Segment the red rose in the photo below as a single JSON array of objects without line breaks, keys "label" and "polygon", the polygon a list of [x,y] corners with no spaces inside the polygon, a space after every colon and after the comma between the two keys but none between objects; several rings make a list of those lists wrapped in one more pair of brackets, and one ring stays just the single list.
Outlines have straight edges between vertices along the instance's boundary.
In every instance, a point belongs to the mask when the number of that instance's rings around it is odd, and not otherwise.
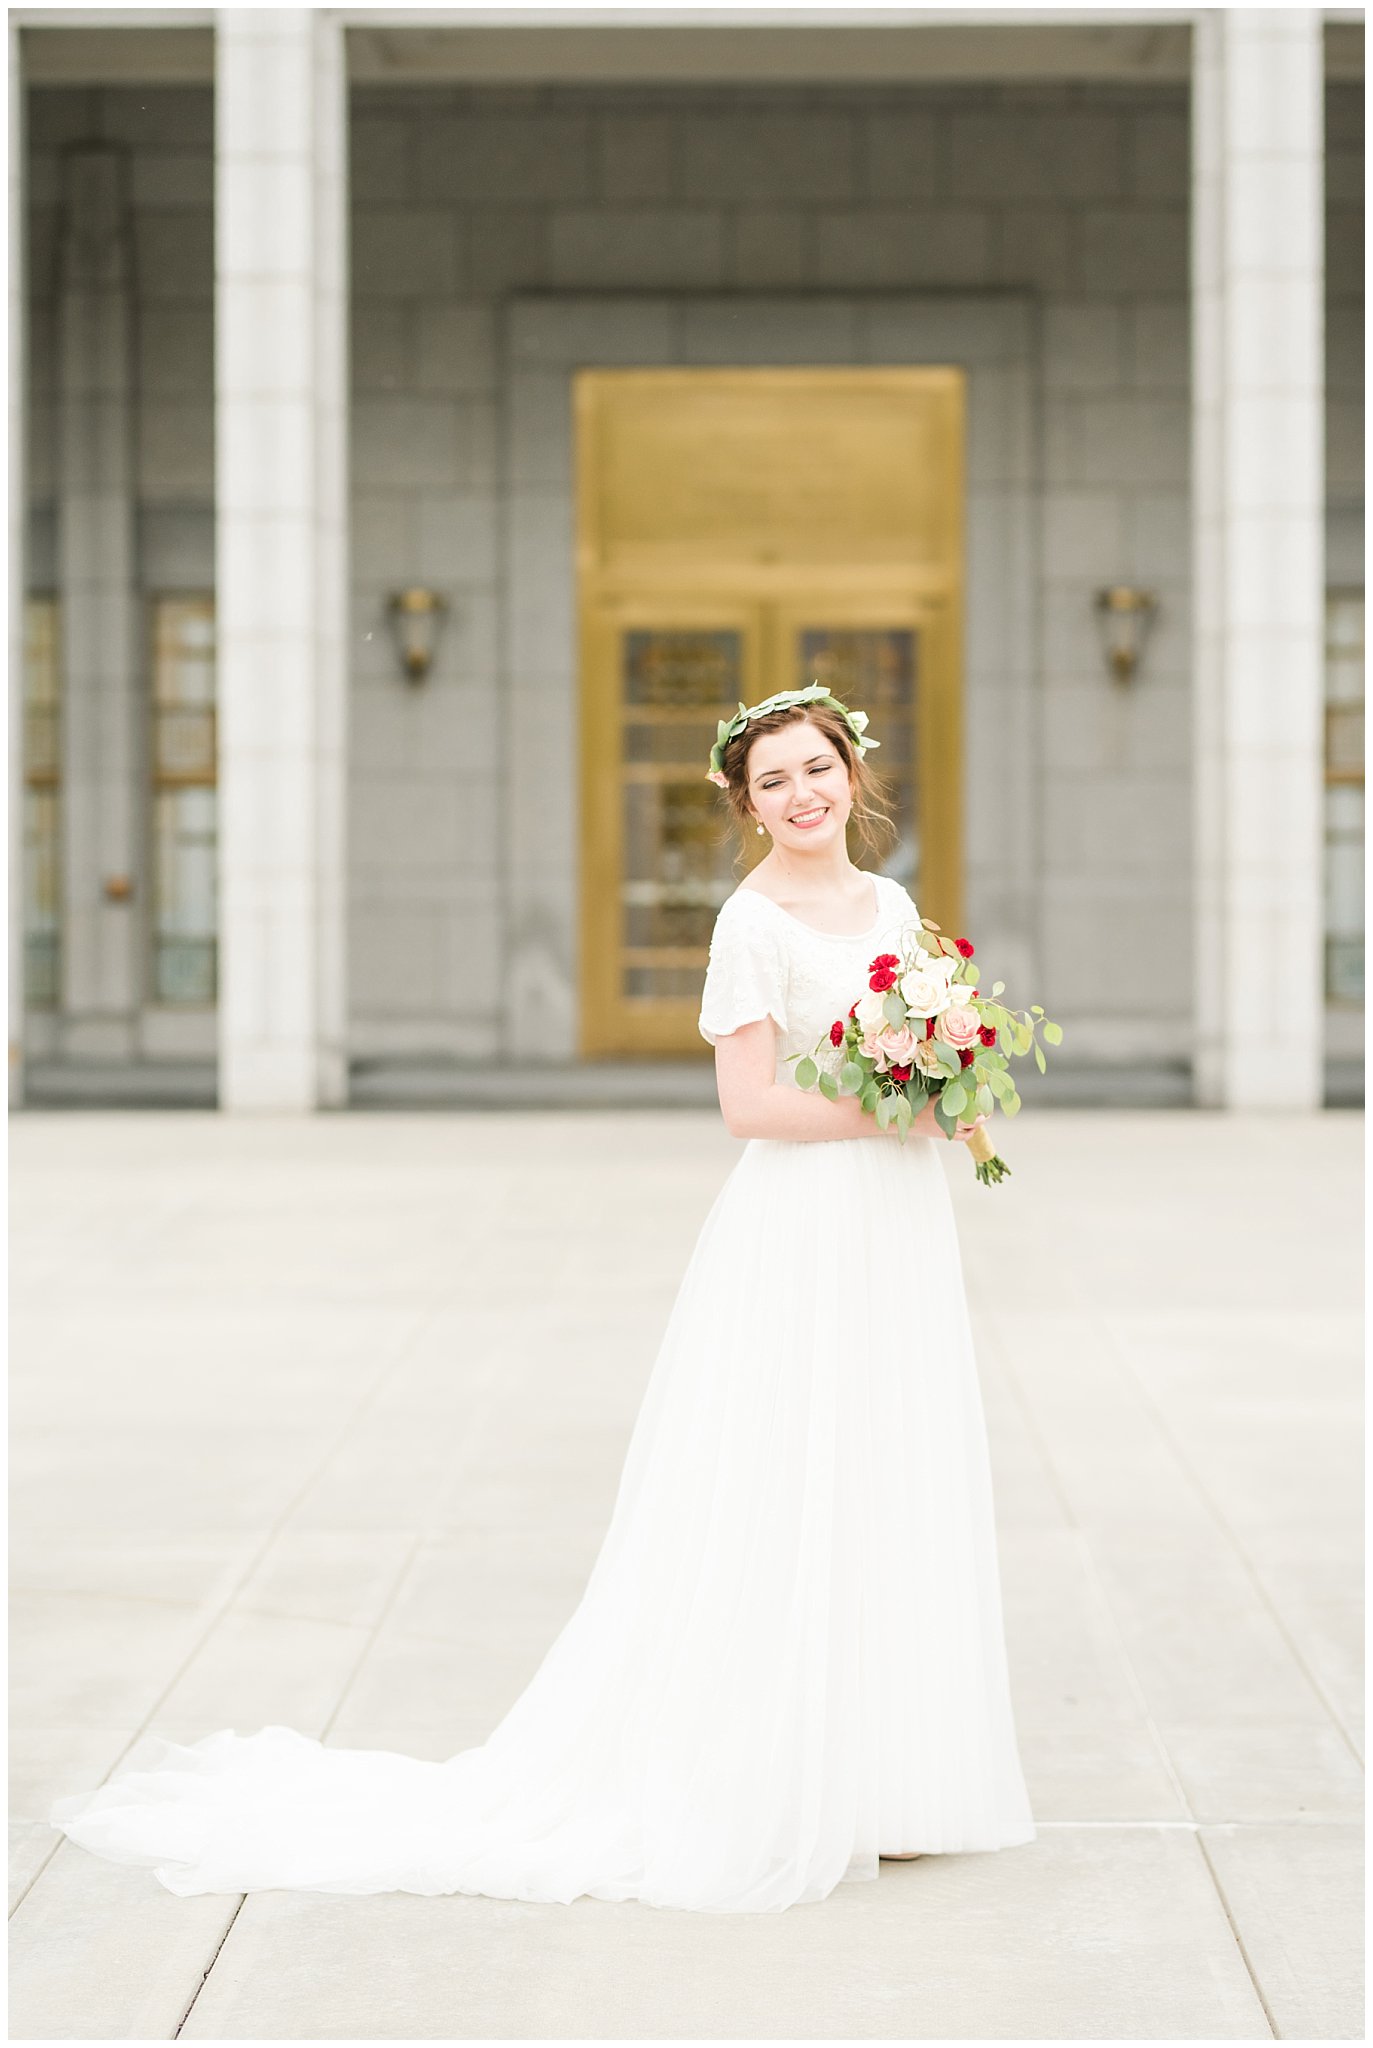
[{"label": "red rose", "polygon": [[845,1027],[842,1020],[836,1020],[831,1027],[830,1040],[833,1046],[838,1047],[843,1041],[845,1033]]},{"label": "red rose", "polygon": [[892,953],[886,953],[876,956],[870,964],[870,971],[884,967],[899,967],[901,963],[900,956]]},{"label": "red rose", "polygon": [[965,959],[973,957],[975,949],[971,942],[965,938],[957,938],[954,942],[958,951]]},{"label": "red rose", "polygon": [[926,1019],[926,1037],[927,1039],[933,1035],[935,1027],[935,1019],[932,1017]]},{"label": "red rose", "polygon": [[882,992],[892,987],[897,979],[895,971],[889,967],[883,967],[876,970],[870,977],[869,988],[876,992]]},{"label": "red rose", "polygon": [[997,1039],[997,1028],[992,1026],[984,1025],[979,1028],[979,1037],[982,1044],[987,1047],[995,1046]]},{"label": "red rose", "polygon": [[968,1048],[962,1048],[959,1054],[961,1066],[965,1068],[973,1063],[975,1055],[972,1049]]},{"label": "red rose", "polygon": [[890,1070],[892,1078],[903,1083],[910,1079],[912,1071],[911,1066],[893,1066]]}]

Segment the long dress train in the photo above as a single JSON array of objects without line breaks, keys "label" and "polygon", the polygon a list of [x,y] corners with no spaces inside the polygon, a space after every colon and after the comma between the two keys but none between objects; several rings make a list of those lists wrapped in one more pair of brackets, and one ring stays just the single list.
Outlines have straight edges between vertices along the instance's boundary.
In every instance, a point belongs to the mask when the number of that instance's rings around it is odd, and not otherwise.
[{"label": "long dress train", "polygon": [[[330,1746],[283,1726],[221,1731],[186,1746],[158,1738],[149,1761],[53,1806],[50,1819],[76,1843],[117,1862],[146,1865],[171,1892],[465,1893],[540,1901],[592,1898],[718,1912],[764,1912],[823,1899],[839,1881],[876,1878],[879,1852],[996,1850],[1035,1838],[1010,1707],[986,1435],[940,1138],[747,1141],[699,1230],[634,1424],[607,1531],[580,1601],[523,1691],[485,1742],[441,1762]],[[708,1041],[766,1013],[778,1024],[777,1080],[795,1085],[784,1055],[815,1043],[866,984],[866,964],[917,911],[900,883],[873,876],[878,918],[860,937],[821,934],[752,889],[736,889],[716,918],[699,1027]],[[914,1286],[924,1275],[917,1339],[904,1334]]]}]

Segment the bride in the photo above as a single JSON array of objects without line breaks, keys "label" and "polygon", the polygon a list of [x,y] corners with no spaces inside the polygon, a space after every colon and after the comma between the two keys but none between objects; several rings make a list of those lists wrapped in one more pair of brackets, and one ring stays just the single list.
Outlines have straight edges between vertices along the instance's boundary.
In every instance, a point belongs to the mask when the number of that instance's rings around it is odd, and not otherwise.
[{"label": "bride", "polygon": [[986,1435],[940,1134],[927,1104],[904,1143],[846,1097],[799,1091],[785,1055],[814,1046],[867,985],[868,962],[919,915],[901,884],[849,861],[847,829],[873,844],[865,720],[816,685],[745,708],[721,733],[710,768],[740,829],[770,834],[772,848],[718,910],[698,1026],[715,1048],[719,1101],[729,1132],[746,1143],[698,1232],[632,1431],[608,1527],[580,1601],[526,1687],[485,1742],[440,1762],[332,1746],[280,1725],[210,1734],[188,1746],[155,1737],[149,1760],[53,1807],[50,1819],[76,1843],[117,1862],[144,1865],[172,1892],[464,1893],[558,1903],[581,1897],[717,1912],[766,1912],[824,1899],[840,1881],[877,1878],[879,1859],[999,1849],[1034,1839],[1009,1698]]}]

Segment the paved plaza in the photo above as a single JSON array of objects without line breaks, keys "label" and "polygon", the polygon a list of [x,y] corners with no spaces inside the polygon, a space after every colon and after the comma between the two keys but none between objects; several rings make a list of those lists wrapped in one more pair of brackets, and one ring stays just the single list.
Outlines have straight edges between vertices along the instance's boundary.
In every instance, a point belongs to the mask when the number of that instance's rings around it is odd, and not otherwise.
[{"label": "paved plaza", "polygon": [[662,1109],[235,1117],[189,1112],[26,1112],[12,1118],[12,2039],[874,2038],[1352,2039],[1361,2037],[1361,1116],[1035,1108],[1002,1136],[1014,1178],[988,1192],[959,1152],[943,1156],[956,1204],[992,1446],[1012,1682],[1038,1840],[1003,1853],[925,1858],[778,1915],[721,1916],[626,1905],[274,1893],[184,1899],[66,1843],[43,1819],[53,1795],[95,1784],[146,1741],[282,1722],[337,1742],[442,1758],[485,1738],[576,1603],[608,1518],[628,1433],[685,1260],[738,1147],[712,1111]]}]

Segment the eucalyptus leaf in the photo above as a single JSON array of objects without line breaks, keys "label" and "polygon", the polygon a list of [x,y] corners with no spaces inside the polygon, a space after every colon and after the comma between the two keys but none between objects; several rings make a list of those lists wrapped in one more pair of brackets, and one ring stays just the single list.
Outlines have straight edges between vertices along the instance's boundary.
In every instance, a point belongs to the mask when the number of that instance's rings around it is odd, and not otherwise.
[{"label": "eucalyptus leaf", "polygon": [[1003,1104],[1004,1113],[1009,1117],[1013,1117],[1019,1112],[1021,1105],[1021,1099],[1017,1093],[1006,1098]]},{"label": "eucalyptus leaf", "polygon": [[875,1115],[879,1128],[885,1130],[892,1120],[893,1108],[893,1099],[886,1095],[880,1095],[876,1105]]},{"label": "eucalyptus leaf", "polygon": [[1062,1040],[1062,1028],[1057,1024],[1046,1020],[1043,1026],[1043,1037],[1048,1044],[1057,1046]]},{"label": "eucalyptus leaf", "polygon": [[948,1087],[943,1091],[942,1100],[943,1107],[951,1118],[961,1117],[967,1105],[967,1094],[962,1084],[958,1083]]},{"label": "eucalyptus leaf", "polygon": [[1033,1047],[1034,1057],[1038,1070],[1043,1074],[1046,1070],[1046,1064],[1044,1052],[1040,1045],[1036,1042]]},{"label": "eucalyptus leaf", "polygon": [[796,1069],[796,1084],[800,1089],[808,1091],[816,1086],[819,1070],[814,1060],[809,1056],[800,1061]]},{"label": "eucalyptus leaf", "polygon": [[840,1092],[838,1083],[832,1073],[825,1071],[820,1074],[818,1084],[821,1093],[832,1102],[837,1100]]},{"label": "eucalyptus leaf", "polygon": [[898,993],[893,989],[886,993],[883,1003],[883,1014],[888,1024],[898,1028],[905,1023],[906,1015],[906,1005]]},{"label": "eucalyptus leaf", "polygon": [[1004,990],[1006,985],[1003,980],[998,980],[993,983],[991,992],[992,996],[999,996]]},{"label": "eucalyptus leaf", "polygon": [[847,1060],[839,1072],[839,1084],[844,1094],[855,1095],[863,1085],[865,1077],[864,1069],[855,1061]]},{"label": "eucalyptus leaf", "polygon": [[995,1105],[991,1088],[984,1084],[977,1089],[975,1100],[975,1106],[979,1114],[989,1116],[993,1113]]}]

